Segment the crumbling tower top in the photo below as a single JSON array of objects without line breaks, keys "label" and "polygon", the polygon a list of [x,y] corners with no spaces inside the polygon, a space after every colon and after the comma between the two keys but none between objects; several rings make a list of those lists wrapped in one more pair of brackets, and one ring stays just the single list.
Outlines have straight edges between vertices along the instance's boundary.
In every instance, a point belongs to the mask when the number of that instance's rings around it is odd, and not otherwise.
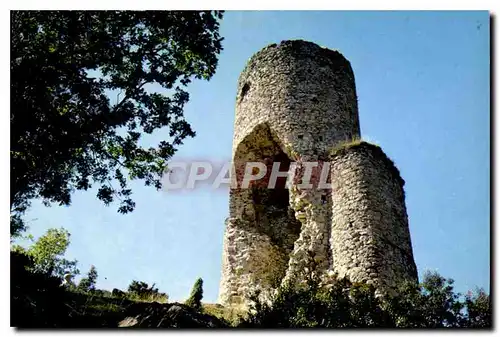
[{"label": "crumbling tower top", "polygon": [[271,44],[252,56],[240,76],[238,83],[233,151],[234,155],[240,142],[251,133],[258,124],[267,124],[279,144],[289,144],[293,151],[302,155],[322,156],[337,143],[359,137],[359,121],[354,76],[350,63],[342,54],[310,42],[299,40],[290,40],[275,44]]}]

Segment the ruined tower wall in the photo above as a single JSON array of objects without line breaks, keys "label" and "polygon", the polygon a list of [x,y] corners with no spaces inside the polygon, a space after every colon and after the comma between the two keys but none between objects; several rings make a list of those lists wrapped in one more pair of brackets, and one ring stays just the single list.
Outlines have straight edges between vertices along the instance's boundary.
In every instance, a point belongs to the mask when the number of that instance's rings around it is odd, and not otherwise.
[{"label": "ruined tower wall", "polygon": [[339,53],[306,41],[284,41],[278,45],[274,44],[269,46],[252,56],[239,78],[237,92],[233,144],[233,157],[239,144],[257,125],[267,122],[282,144],[288,144],[294,152],[302,155],[317,154],[327,151],[340,140],[343,141],[360,135],[357,102],[353,70],[348,61]]},{"label": "ruined tower wall", "polygon": [[[278,45],[270,45],[253,56],[240,76],[237,90],[233,145],[233,162],[257,161],[282,155],[291,160],[315,161],[324,157],[330,148],[340,142],[360,135],[354,75],[349,62],[339,53],[306,41],[284,41]],[[243,296],[256,289],[268,290],[277,286],[276,282],[269,283],[268,279],[281,279],[286,275],[293,278],[293,269],[299,268],[305,250],[316,250],[327,264],[328,242],[329,205],[321,205],[324,210],[312,212],[304,209],[297,201],[298,196],[286,194],[286,205],[270,205],[269,201],[276,197],[267,192],[252,190],[231,189],[230,194],[230,215],[227,221],[224,239],[222,274],[219,296],[220,303],[241,303]],[[321,203],[319,192],[308,196],[308,202]],[[262,255],[272,256],[267,263],[262,263]],[[306,214],[300,221],[296,218],[298,213]]]},{"label": "ruined tower wall", "polygon": [[230,189],[229,212],[223,242],[222,273],[219,292],[219,303],[226,305],[247,305],[249,296],[258,290],[266,299],[280,283],[300,282],[309,258],[313,256],[320,273],[333,269],[341,276],[348,276],[353,282],[362,281],[383,287],[390,286],[399,278],[415,280],[417,275],[413,258],[404,199],[403,182],[397,170],[380,148],[364,143],[342,148],[329,157],[330,151],[344,143],[360,136],[357,101],[353,71],[348,61],[339,53],[305,41],[284,41],[278,45],[270,45],[253,56],[239,78],[236,105],[232,157],[236,167],[249,161],[280,162],[289,165],[291,161],[300,163],[327,160],[331,163],[331,190],[291,188],[278,187],[270,190],[266,186],[252,185],[250,189],[234,188]]},{"label": "ruined tower wall", "polygon": [[390,289],[397,280],[417,280],[417,272],[413,257],[403,186],[404,182],[393,163],[378,146],[363,142],[349,147],[342,148],[331,156],[332,212],[331,247],[334,270],[340,277],[347,276],[354,282],[372,283],[379,289]]}]

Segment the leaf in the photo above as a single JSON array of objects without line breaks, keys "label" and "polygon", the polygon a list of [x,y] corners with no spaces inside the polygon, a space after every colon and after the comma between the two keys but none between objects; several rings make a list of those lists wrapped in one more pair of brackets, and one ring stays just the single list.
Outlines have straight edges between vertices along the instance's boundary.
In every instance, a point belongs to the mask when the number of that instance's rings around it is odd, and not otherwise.
[{"label": "leaf", "polygon": [[[145,184],[159,188],[161,181],[156,177],[186,137],[194,137],[195,133],[183,116],[183,109],[189,98],[188,92],[178,87],[177,82],[187,85],[192,77],[208,79],[214,75],[218,56],[222,49],[219,24],[223,14],[218,11],[11,11],[11,203],[11,234],[25,230],[20,219],[33,199],[42,199],[45,204],[70,205],[73,191],[86,190],[96,183],[98,187],[97,197],[107,205],[119,199],[119,213],[131,212],[135,205],[131,199],[120,200],[122,194],[129,195],[127,186],[130,179],[144,180]],[[143,133],[150,133],[160,129],[172,136],[172,141],[164,142],[151,150],[143,147],[140,141]],[[145,91],[146,84],[158,84],[159,92]],[[110,92],[120,92],[116,100]]]}]

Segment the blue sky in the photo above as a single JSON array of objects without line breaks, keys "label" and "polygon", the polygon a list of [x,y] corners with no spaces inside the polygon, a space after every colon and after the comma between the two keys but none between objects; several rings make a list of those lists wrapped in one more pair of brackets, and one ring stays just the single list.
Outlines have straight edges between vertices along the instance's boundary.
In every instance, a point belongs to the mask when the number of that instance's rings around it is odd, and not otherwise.
[{"label": "blue sky", "polygon": [[[198,136],[186,140],[174,158],[205,159],[218,162],[230,159],[237,79],[251,55],[267,45],[289,39],[305,39],[339,51],[351,62],[356,80],[362,137],[380,145],[395,162],[405,180],[406,199],[415,260],[421,276],[425,270],[436,270],[446,277],[455,279],[456,290],[463,292],[478,286],[489,289],[490,265],[490,117],[489,13],[483,12],[244,12],[227,12],[221,26],[221,33],[225,38],[216,75],[208,82],[194,82],[189,89],[191,99],[185,110],[185,114]],[[186,299],[197,276],[204,279],[204,302],[216,302],[220,275],[224,221],[228,214],[228,191],[201,189],[183,193],[156,191],[136,181],[132,185],[137,208],[132,214],[117,214],[117,205],[106,207],[95,198],[95,190],[75,193],[71,207],[45,207],[36,201],[25,217],[30,223],[30,232],[37,237],[52,227],[65,227],[72,235],[67,257],[78,259],[81,271],[85,273],[93,263],[99,272],[98,287],[108,289],[115,287],[125,289],[133,279],[153,283],[174,300]],[[147,138],[151,146],[169,136],[166,130]]]}]

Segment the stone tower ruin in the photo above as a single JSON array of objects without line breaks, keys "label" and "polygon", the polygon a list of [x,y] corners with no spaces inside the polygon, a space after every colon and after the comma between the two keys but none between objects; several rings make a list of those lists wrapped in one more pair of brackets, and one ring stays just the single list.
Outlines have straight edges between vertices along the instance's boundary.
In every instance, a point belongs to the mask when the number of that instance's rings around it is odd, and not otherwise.
[{"label": "stone tower ruin", "polygon": [[279,179],[274,189],[258,184],[245,188],[235,187],[230,190],[229,213],[225,229],[219,303],[226,305],[246,305],[252,292],[257,290],[264,295],[269,294],[283,282],[300,282],[312,258],[319,273],[335,272],[339,277],[347,277],[353,282],[371,283],[378,289],[390,289],[398,279],[417,280],[417,272],[413,257],[403,190],[404,182],[395,166],[379,147],[362,141],[352,141],[361,138],[354,75],[349,62],[339,53],[306,41],[294,40],[270,45],[251,57],[238,82],[232,156],[234,164],[250,162],[278,163],[280,172],[286,172],[293,163],[321,162],[329,164],[328,181],[330,188],[298,188],[300,181],[285,186],[286,177]]}]

